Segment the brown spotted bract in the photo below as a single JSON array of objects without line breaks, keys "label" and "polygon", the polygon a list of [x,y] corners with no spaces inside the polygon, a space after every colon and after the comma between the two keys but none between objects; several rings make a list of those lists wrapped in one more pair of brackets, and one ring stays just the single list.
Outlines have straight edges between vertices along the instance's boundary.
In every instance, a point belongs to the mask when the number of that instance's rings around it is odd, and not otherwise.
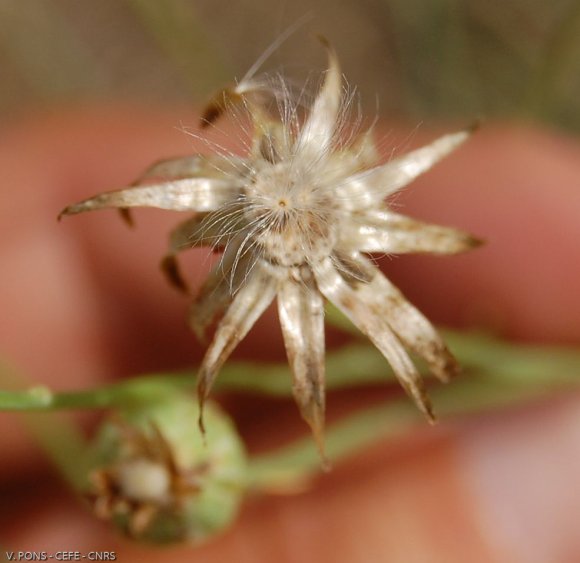
[{"label": "brown spotted bract", "polygon": [[345,139],[348,100],[335,51],[327,45],[329,63],[322,84],[305,114],[282,80],[274,87],[250,76],[215,98],[204,117],[211,122],[231,108],[244,108],[252,122],[251,142],[245,155],[235,155],[222,150],[215,154],[173,159],[155,164],[131,187],[98,195],[64,209],[65,216],[103,208],[153,207],[191,214],[173,233],[165,267],[174,280],[179,281],[175,258],[178,252],[204,244],[224,253],[194,299],[190,317],[193,330],[201,336],[218,322],[199,372],[198,396],[203,404],[222,365],[268,306],[276,299],[286,349],[293,376],[294,397],[322,450],[325,406],[325,367],[324,304],[327,299],[343,312],[385,356],[405,390],[430,420],[434,415],[421,378],[406,350],[423,358],[435,376],[445,382],[458,370],[457,363],[432,325],[378,269],[368,254],[426,253],[454,254],[478,245],[476,238],[455,229],[423,223],[395,212],[387,203],[390,197],[469,139],[470,130],[445,135],[430,144],[382,164],[370,130]]}]

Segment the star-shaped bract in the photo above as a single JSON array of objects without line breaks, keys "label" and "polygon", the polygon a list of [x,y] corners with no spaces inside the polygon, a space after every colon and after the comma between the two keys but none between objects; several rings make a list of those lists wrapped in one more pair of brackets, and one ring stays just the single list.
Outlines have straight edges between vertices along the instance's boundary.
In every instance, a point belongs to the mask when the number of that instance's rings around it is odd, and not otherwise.
[{"label": "star-shaped bract", "polygon": [[[432,325],[377,268],[367,254],[431,253],[454,254],[478,245],[476,238],[455,229],[423,223],[392,211],[386,200],[461,145],[471,135],[468,130],[446,135],[426,146],[381,164],[370,130],[345,144],[340,131],[345,122],[343,82],[335,52],[328,46],[329,68],[306,117],[300,120],[298,108],[284,86],[267,90],[253,78],[223,93],[222,100],[237,99],[245,106],[253,123],[252,142],[246,157],[226,153],[171,159],[155,164],[130,188],[104,193],[65,208],[64,216],[104,208],[149,207],[195,213],[172,232],[170,251],[163,264],[176,278],[175,255],[185,249],[204,245],[223,250],[223,255],[195,297],[190,316],[192,329],[201,337],[218,322],[199,371],[198,393],[203,404],[222,365],[275,298],[293,381],[293,394],[322,452],[325,404],[325,370],[324,301],[328,300],[344,313],[384,355],[402,386],[430,421],[435,418],[421,377],[405,349],[424,359],[434,376],[445,382],[458,370],[457,363]],[[269,112],[264,101],[265,93],[274,97],[278,112]],[[223,109],[218,105],[207,113],[213,120]]]}]

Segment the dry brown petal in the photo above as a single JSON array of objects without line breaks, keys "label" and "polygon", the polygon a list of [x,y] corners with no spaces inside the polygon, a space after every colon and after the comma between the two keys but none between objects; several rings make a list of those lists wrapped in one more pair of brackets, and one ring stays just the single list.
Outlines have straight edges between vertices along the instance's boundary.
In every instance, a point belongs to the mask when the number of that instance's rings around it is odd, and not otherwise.
[{"label": "dry brown petal", "polygon": [[324,457],[325,380],[324,304],[323,299],[316,286],[310,272],[304,268],[302,272],[297,269],[297,279],[288,279],[281,283],[278,295],[278,308],[288,360],[293,373],[293,393],[302,415],[311,428],[320,452]]}]

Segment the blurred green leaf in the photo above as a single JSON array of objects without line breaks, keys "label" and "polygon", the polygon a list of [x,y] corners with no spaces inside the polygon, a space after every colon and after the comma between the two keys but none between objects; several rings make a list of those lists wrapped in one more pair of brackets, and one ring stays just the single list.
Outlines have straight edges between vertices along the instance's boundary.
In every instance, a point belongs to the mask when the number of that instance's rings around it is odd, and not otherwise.
[{"label": "blurred green leaf", "polygon": [[206,93],[231,79],[231,75],[225,64],[223,59],[219,57],[216,51],[216,45],[211,42],[197,18],[191,3],[180,0],[125,0],[146,29],[150,32],[159,47],[166,55],[169,61],[182,75],[189,85],[193,94]]},{"label": "blurred green leaf", "polygon": [[[0,4],[0,46],[5,56],[31,90],[47,100],[56,101],[73,96],[84,89],[98,92],[103,81],[103,69],[98,60],[87,47],[76,31],[62,16],[61,12],[52,8],[48,2],[3,0]],[[9,88],[11,84],[4,82],[2,88]]]}]

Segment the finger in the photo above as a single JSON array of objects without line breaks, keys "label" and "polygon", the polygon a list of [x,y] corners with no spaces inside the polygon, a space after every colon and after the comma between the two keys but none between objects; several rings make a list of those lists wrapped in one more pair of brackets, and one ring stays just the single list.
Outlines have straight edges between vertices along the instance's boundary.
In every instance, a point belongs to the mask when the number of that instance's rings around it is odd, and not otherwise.
[{"label": "finger", "polygon": [[[51,384],[61,381],[77,381],[80,385],[101,378],[115,368],[115,354],[108,346],[106,324],[120,323],[122,304],[107,299],[100,273],[111,269],[94,262],[86,239],[82,239],[82,231],[74,233],[74,225],[57,225],[56,214],[75,192],[96,190],[121,177],[130,175],[154,150],[146,145],[171,144],[166,130],[171,132],[170,119],[166,128],[152,122],[143,128],[138,113],[129,118],[118,112],[73,114],[26,123],[4,133],[0,154],[5,199],[2,207],[0,249],[5,276],[0,280],[3,309],[10,322],[2,324],[1,340],[5,354],[36,380]],[[160,143],[144,130],[157,132],[161,139]],[[125,250],[111,247],[110,254]]]},{"label": "finger", "polygon": [[[172,153],[184,150],[183,135],[175,131],[176,116],[143,114],[135,110],[129,116],[119,108],[114,111],[102,110],[31,119],[4,130],[0,142],[0,166],[3,176],[3,199],[0,208],[0,257],[3,274],[0,278],[0,307],[3,319],[0,325],[0,346],[2,357],[37,385],[44,384],[56,389],[91,387],[122,373],[126,375],[148,369],[175,367],[185,356],[192,341],[186,337],[180,300],[160,283],[155,287],[159,298],[131,299],[136,286],[127,284],[126,275],[141,282],[147,292],[147,280],[156,285],[154,254],[139,260],[139,252],[123,274],[118,276],[104,253],[96,259],[90,250],[100,248],[100,233],[95,230],[95,238],[84,237],[84,229],[56,223],[56,215],[66,202],[74,201],[84,189],[90,194],[113,182],[128,182],[134,173],[166,148]],[[12,453],[4,458],[0,471],[11,471],[28,459],[28,467],[38,466],[39,459],[18,427],[16,416],[0,414],[1,449]],[[174,355],[176,335],[183,334],[182,356],[176,360]],[[133,256],[128,249],[112,245],[108,254]],[[114,223],[120,239],[130,240],[131,233]],[[158,312],[156,321],[140,322],[153,316],[147,307]],[[119,286],[127,289],[126,295],[108,291]],[[141,240],[141,248],[153,246],[151,240]],[[161,231],[156,239],[160,250],[163,243]],[[151,361],[156,355],[172,361]],[[160,333],[165,340],[155,342]]]}]

